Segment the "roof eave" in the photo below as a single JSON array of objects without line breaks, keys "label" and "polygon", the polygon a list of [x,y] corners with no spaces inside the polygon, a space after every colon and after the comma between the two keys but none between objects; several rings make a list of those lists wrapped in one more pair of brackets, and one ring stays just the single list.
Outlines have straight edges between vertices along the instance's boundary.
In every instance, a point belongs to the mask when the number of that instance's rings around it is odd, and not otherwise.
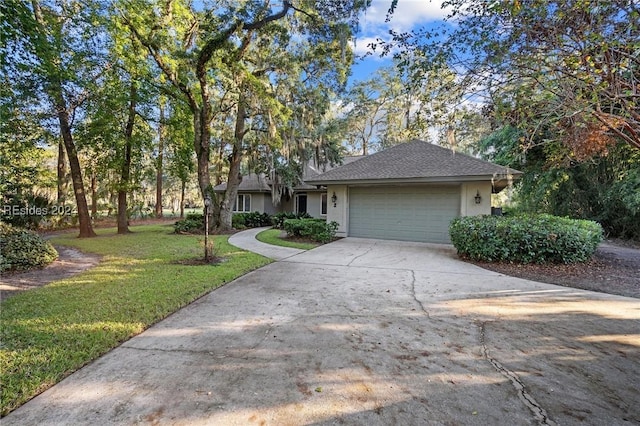
[{"label": "roof eave", "polygon": [[[495,175],[469,175],[467,176],[455,176],[433,177],[396,178],[359,179],[346,179],[324,180],[313,180],[305,182],[311,185],[321,186],[334,185],[389,185],[404,184],[427,183],[459,183],[466,182],[489,181],[495,180]],[[520,174],[515,173],[512,178],[516,179],[519,178]]]}]

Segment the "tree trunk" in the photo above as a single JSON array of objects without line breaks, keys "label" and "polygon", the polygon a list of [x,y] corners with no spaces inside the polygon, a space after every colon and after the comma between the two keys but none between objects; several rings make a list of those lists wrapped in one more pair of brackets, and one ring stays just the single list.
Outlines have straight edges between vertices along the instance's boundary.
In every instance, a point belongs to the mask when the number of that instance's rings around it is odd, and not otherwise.
[{"label": "tree trunk", "polygon": [[186,190],[186,181],[182,179],[181,184],[181,189],[180,208],[180,219],[183,219],[184,217],[185,194]]},{"label": "tree trunk", "polygon": [[66,165],[65,148],[64,141],[60,137],[58,145],[57,172],[57,203],[60,205],[64,205],[66,200],[66,194],[68,183],[68,178]]},{"label": "tree trunk", "polygon": [[[210,130],[209,126],[211,119],[211,110],[208,104],[208,95],[203,87],[201,95],[203,99],[203,104],[200,108],[196,105],[191,106],[194,116],[194,146],[197,159],[197,172],[198,182],[203,201],[209,196],[213,202],[215,199],[211,184],[209,168],[210,142]],[[211,228],[216,222],[214,212],[216,208],[208,208],[209,224]]]},{"label": "tree trunk", "polygon": [[91,195],[92,197],[91,214],[94,219],[97,215],[97,179],[95,171],[96,170],[92,170],[91,177]]},{"label": "tree trunk", "polygon": [[246,103],[243,95],[241,93],[238,103],[235,129],[234,136],[234,142],[232,154],[229,160],[229,172],[227,181],[227,185],[223,200],[220,204],[218,227],[222,230],[228,230],[232,229],[233,206],[238,192],[238,188],[242,180],[240,172],[240,168],[242,157],[242,145],[245,133],[245,125],[247,113],[246,108]]},{"label": "tree trunk", "polygon": [[118,206],[117,229],[117,234],[122,234],[129,233],[127,213],[127,194],[130,181],[131,154],[132,148],[132,137],[136,113],[136,103],[137,91],[135,86],[135,82],[131,82],[128,118],[125,130],[125,151],[121,171],[120,182],[118,190]]},{"label": "tree trunk", "polygon": [[233,206],[238,194],[238,188],[242,180],[242,177],[240,173],[240,166],[242,157],[241,148],[241,141],[234,144],[232,155],[230,158],[230,166],[226,189],[223,200],[220,205],[220,209],[218,214],[219,220],[218,227],[222,230],[232,230]]},{"label": "tree trunk", "polygon": [[163,213],[162,206],[163,202],[162,198],[163,182],[163,155],[164,151],[165,129],[164,103],[161,99],[159,106],[160,119],[158,137],[158,155],[156,163],[156,193],[155,214],[156,218],[163,218]]},{"label": "tree trunk", "polygon": [[93,230],[87,204],[81,168],[79,162],[75,145],[73,141],[68,114],[66,110],[62,96],[62,90],[60,86],[57,109],[58,109],[58,117],[60,124],[60,128],[70,166],[72,180],[78,213],[79,225],[79,237],[82,238],[97,236]]},{"label": "tree trunk", "polygon": [[[87,204],[81,169],[71,129],[71,122],[64,94],[63,85],[57,67],[60,60],[58,51],[52,54],[51,49],[42,49],[39,53],[43,62],[50,67],[45,77],[45,89],[55,107],[60,127],[60,132],[69,163],[79,222],[79,237],[83,238],[97,236],[93,230]],[[32,4],[35,19],[42,34],[46,33],[46,26],[39,3],[34,0]]]}]

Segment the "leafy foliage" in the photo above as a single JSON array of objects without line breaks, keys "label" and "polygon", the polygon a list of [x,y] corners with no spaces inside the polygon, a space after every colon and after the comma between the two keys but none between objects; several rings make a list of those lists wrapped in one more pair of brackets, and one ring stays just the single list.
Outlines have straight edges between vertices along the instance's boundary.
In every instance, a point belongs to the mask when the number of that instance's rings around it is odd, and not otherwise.
[{"label": "leafy foliage", "polygon": [[0,272],[15,270],[25,270],[45,266],[53,261],[58,257],[58,253],[51,244],[43,239],[35,232],[14,227],[8,224],[0,222],[0,239],[2,243],[0,247]]},{"label": "leafy foliage", "polygon": [[[272,217],[268,214],[255,211],[255,212],[239,213],[233,214],[233,229],[239,229],[261,227],[272,225]],[[174,224],[174,229],[176,233],[199,233],[204,231],[204,215],[200,213],[191,213],[186,215],[185,219],[178,221]]]},{"label": "leafy foliage", "polygon": [[288,219],[284,221],[284,229],[289,236],[296,237],[308,238],[321,243],[328,243],[334,239],[338,226],[336,222],[327,223],[324,219]]},{"label": "leafy foliage", "polygon": [[177,221],[174,225],[174,233],[199,233],[204,231],[204,215],[200,213],[188,213],[184,219]]},{"label": "leafy foliage", "polygon": [[256,212],[237,213],[233,215],[233,229],[253,228],[271,226],[272,222],[272,217],[267,213],[262,213],[255,211]]},{"label": "leafy foliage", "polygon": [[608,236],[640,240],[640,152],[626,144],[621,142],[609,148],[606,155],[596,155],[588,161],[577,161],[567,147],[558,142],[542,144],[523,152],[520,146],[520,139],[524,133],[512,126],[505,126],[480,141],[480,148],[485,154],[486,159],[523,171],[524,175],[516,185],[517,190],[514,199],[519,210],[526,213],[546,213],[559,216],[569,216],[574,218],[594,220],[600,223]]},{"label": "leafy foliage", "polygon": [[272,224],[275,228],[280,229],[284,229],[284,222],[289,219],[309,219],[312,217],[306,212],[302,213],[288,212],[280,212],[272,216]]},{"label": "leafy foliage", "polygon": [[526,215],[510,217],[488,216],[480,216],[460,217],[453,220],[449,229],[452,242],[460,255],[476,260],[491,261],[503,261],[521,263],[567,263],[584,262],[591,258],[603,237],[602,227],[598,223],[591,221],[570,219],[545,214],[541,215]]},{"label": "leafy foliage", "polygon": [[[634,1],[616,0],[595,3],[578,0],[480,2],[473,0],[448,0],[443,4],[451,9],[449,20],[456,24],[436,29],[426,28],[419,32],[394,34],[394,41],[404,47],[398,55],[407,67],[414,70],[429,70],[444,64],[461,71],[463,76],[460,80],[468,94],[480,91],[491,97],[493,112],[503,120],[519,124],[525,130],[528,143],[532,145],[539,143],[539,130],[549,127],[553,129],[552,140],[571,148],[577,157],[587,158],[602,153],[618,139],[640,149],[640,117],[637,112],[638,98],[637,92],[640,44],[640,11]],[[385,45],[388,53],[392,45]]]}]

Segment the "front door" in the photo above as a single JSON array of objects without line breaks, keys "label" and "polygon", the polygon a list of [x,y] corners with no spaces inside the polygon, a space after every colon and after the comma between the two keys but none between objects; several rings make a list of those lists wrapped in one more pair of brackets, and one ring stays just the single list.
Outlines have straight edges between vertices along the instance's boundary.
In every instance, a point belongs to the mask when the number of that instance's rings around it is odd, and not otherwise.
[{"label": "front door", "polygon": [[305,194],[298,194],[296,197],[296,212],[299,214],[307,213],[307,195]]}]

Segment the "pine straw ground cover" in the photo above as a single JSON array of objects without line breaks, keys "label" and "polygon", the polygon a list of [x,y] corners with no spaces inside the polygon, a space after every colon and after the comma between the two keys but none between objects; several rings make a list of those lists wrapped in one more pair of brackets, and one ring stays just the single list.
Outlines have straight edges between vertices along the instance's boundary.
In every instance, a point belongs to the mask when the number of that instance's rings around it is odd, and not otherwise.
[{"label": "pine straw ground cover", "polygon": [[133,234],[116,235],[114,228],[98,229],[98,238],[78,239],[73,234],[57,236],[52,239],[53,244],[75,247],[83,251],[100,255],[103,259],[99,265],[78,275],[54,282],[46,286],[21,293],[2,302],[0,312],[0,380],[1,384],[0,412],[3,416],[89,362],[210,291],[252,270],[269,263],[267,258],[240,250],[228,244],[226,235],[212,236],[216,258],[223,260],[216,264],[189,265],[188,260],[203,256],[202,236],[173,235],[171,225],[132,226]]},{"label": "pine straw ground cover", "polygon": [[618,242],[610,242],[599,247],[591,260],[585,262],[570,264],[523,264],[503,262],[493,262],[467,261],[483,268],[504,274],[525,279],[576,288],[636,298],[640,298],[640,246],[626,246]]}]

